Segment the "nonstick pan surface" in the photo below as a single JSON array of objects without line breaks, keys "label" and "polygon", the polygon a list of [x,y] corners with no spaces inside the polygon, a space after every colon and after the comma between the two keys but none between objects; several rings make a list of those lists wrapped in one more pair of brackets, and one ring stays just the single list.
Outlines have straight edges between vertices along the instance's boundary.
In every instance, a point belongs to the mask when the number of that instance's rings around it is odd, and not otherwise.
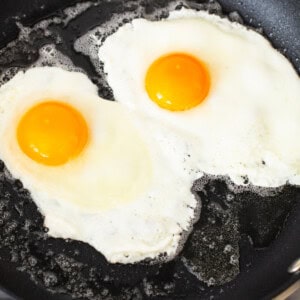
[{"label": "nonstick pan surface", "polygon": [[[270,299],[289,286],[299,278],[299,274],[288,272],[289,267],[300,255],[300,188],[288,187],[275,199],[259,199],[250,193],[244,193],[238,201],[239,205],[229,205],[228,210],[236,212],[231,215],[237,218],[238,233],[235,237],[235,227],[227,228],[233,236],[232,242],[239,246],[240,264],[240,271],[238,275],[235,268],[226,271],[226,266],[220,266],[219,270],[226,272],[235,279],[217,286],[201,283],[187,271],[179,258],[160,267],[147,265],[129,266],[112,266],[106,263],[103,257],[95,252],[91,247],[78,242],[42,238],[42,218],[31,201],[27,200],[28,195],[20,187],[21,193],[25,193],[24,200],[26,208],[24,213],[27,220],[35,220],[31,230],[37,235],[31,237],[27,248],[22,248],[22,243],[27,243],[28,234],[17,228],[10,234],[16,238],[16,242],[4,241],[6,247],[0,246],[0,285],[10,294],[12,299],[71,299],[70,293],[76,298],[106,299],[109,295],[117,299]],[[245,0],[241,1],[229,0],[220,0],[224,13],[228,14],[233,11],[238,11],[247,25],[263,29],[264,34],[270,39],[274,46],[290,59],[299,74],[300,70],[300,0]],[[6,0],[1,2],[0,15],[0,48],[17,38],[19,30],[17,21],[26,26],[31,26],[43,19],[52,16],[63,18],[62,9],[81,1],[69,0],[34,1]],[[74,40],[95,26],[108,20],[113,13],[121,13],[126,1],[95,1],[96,8],[91,7],[66,25],[59,24],[52,27],[53,31],[62,37],[62,42],[57,46],[59,50],[72,59],[75,65],[84,69],[97,84],[97,74],[88,58],[72,50]],[[48,249],[62,253],[68,257],[73,257],[87,265],[96,267],[93,272],[89,266],[86,270],[78,269],[81,276],[75,284],[84,278],[84,271],[99,273],[91,282],[86,282],[76,295],[72,286],[70,292],[60,286],[71,284],[65,276],[76,276],[76,262],[69,263],[75,271],[66,272],[59,277],[46,270],[44,257]],[[0,58],[0,68],[15,67],[26,67],[38,57],[37,50],[49,41],[33,36],[30,54],[23,57],[17,50],[8,55]],[[206,228],[209,215],[216,212],[209,209],[211,201],[221,203],[221,194],[226,192],[226,180],[212,179],[207,182],[207,189],[216,188],[218,193],[210,193],[208,198],[203,198],[203,220],[195,226],[196,233]],[[4,181],[0,188],[0,202],[4,192],[11,193],[10,201],[14,204],[20,200],[20,195],[15,194],[14,186],[21,183]],[[168,1],[149,0],[135,3],[144,5],[147,9],[152,10],[164,5]],[[187,257],[196,255],[196,248],[192,246],[193,239],[197,239],[197,234],[193,234],[182,253]],[[145,276],[157,290],[152,295],[146,292],[143,285]],[[215,266],[213,260],[219,260],[210,253],[203,259],[206,267]],[[112,98],[112,92],[108,89],[99,85],[99,94],[107,98]],[[23,216],[14,216],[12,204],[7,204],[7,209],[16,220],[24,225]],[[36,264],[35,258],[42,268],[39,274],[30,271],[30,264]],[[113,280],[106,281],[102,278],[108,273]],[[188,1],[194,6],[205,1]],[[12,253],[10,246],[19,243]],[[51,263],[55,254],[49,253]],[[4,165],[0,164],[0,171],[3,172]],[[132,10],[136,9],[133,1]],[[8,238],[9,234],[0,237]],[[249,243],[249,235],[253,243]],[[55,294],[49,293],[50,288]],[[90,272],[85,278],[90,278]],[[97,295],[97,289],[102,292]],[[172,289],[164,288],[169,285]],[[30,261],[24,264],[23,260]],[[205,229],[208,234],[210,229]],[[65,259],[62,265],[66,265]]]}]

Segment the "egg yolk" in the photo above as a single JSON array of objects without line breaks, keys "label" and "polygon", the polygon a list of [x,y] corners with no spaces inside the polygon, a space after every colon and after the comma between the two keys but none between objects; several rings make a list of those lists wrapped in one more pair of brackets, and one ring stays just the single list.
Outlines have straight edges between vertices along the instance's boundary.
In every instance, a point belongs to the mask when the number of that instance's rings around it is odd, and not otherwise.
[{"label": "egg yolk", "polygon": [[63,103],[53,101],[49,101],[37,105],[32,108],[23,116],[18,125],[17,130],[17,139],[20,147],[25,154],[33,160],[44,165],[55,166],[63,164],[78,155],[83,149],[87,142],[88,136],[88,130],[86,122],[80,113],[72,107]]},{"label": "egg yolk", "polygon": [[161,57],[152,63],[147,72],[145,80],[146,89],[150,99],[163,108],[172,111],[181,111],[190,109],[200,104],[206,97],[208,93],[210,85],[210,77],[205,65],[200,61],[192,56],[180,53],[176,53]]}]

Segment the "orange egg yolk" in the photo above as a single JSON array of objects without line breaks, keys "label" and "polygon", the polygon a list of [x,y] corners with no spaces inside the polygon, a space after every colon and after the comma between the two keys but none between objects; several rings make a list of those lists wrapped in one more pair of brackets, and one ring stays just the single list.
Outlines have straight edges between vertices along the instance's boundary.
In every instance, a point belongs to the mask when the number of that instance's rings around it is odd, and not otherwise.
[{"label": "orange egg yolk", "polygon": [[210,77],[206,67],[202,62],[192,56],[181,53],[176,53],[161,57],[154,61],[148,70],[146,75],[145,82],[147,92],[152,101],[153,101],[162,108],[172,111],[181,111],[190,109],[200,104],[207,96],[210,86]]},{"label": "orange egg yolk", "polygon": [[33,160],[42,164],[52,166],[62,165],[79,154],[83,149],[87,142],[88,136],[88,130],[87,125],[82,115],[76,110],[70,106],[56,101],[48,101],[37,105],[32,108],[23,116],[18,125],[17,130],[17,139],[20,147],[25,154]]}]

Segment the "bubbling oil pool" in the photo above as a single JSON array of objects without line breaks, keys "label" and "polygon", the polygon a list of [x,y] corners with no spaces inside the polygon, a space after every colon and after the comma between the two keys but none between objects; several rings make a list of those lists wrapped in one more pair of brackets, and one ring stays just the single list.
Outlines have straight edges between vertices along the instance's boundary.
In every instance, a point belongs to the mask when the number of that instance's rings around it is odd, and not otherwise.
[{"label": "bubbling oil pool", "polygon": [[[241,238],[241,224],[239,215],[244,206],[243,197],[244,193],[252,195],[246,202],[251,204],[260,201],[268,201],[270,207],[287,192],[285,187],[273,189],[253,187],[245,182],[245,186],[236,186],[227,178],[206,175],[195,182],[193,190],[199,197],[202,203],[202,211],[199,220],[195,226],[181,252],[174,261],[162,265],[142,264],[137,269],[142,268],[142,276],[136,280],[135,287],[129,287],[125,284],[119,290],[120,295],[127,295],[128,299],[134,296],[138,299],[144,297],[170,296],[180,289],[182,294],[189,293],[189,289],[205,294],[205,283],[209,286],[223,284],[233,279],[239,272],[239,242]],[[7,222],[10,226],[0,232],[2,244],[11,248],[11,260],[20,264],[19,269],[30,274],[34,281],[42,284],[54,292],[67,292],[75,298],[84,297],[91,299],[109,299],[113,294],[113,282],[126,282],[125,278],[118,278],[117,272],[122,273],[123,267],[102,265],[85,263],[78,258],[81,252],[78,248],[78,242],[62,241],[64,250],[60,253],[45,251],[41,253],[47,257],[48,263],[43,262],[38,253],[31,250],[30,229],[35,228],[37,243],[47,243],[50,238],[44,232],[42,220],[27,192],[22,189],[21,183],[12,178],[4,166],[0,178],[0,221]],[[18,23],[20,31],[19,38],[0,50],[0,86],[21,70],[36,66],[57,66],[70,71],[79,71],[89,74],[82,65],[74,63],[73,59],[58,50],[65,42],[55,28],[63,26],[68,30],[69,23],[90,10],[101,9],[103,3],[84,2],[63,11],[62,17],[56,17],[39,22],[29,29]],[[169,12],[183,5],[190,8],[204,9],[222,16],[221,6],[216,2],[200,3],[176,1],[166,1],[153,9],[142,1],[130,1],[125,4],[121,1],[122,11],[113,14],[99,26],[82,35],[69,46],[89,59],[98,75],[94,80],[99,87],[100,96],[112,95],[110,89],[106,82],[103,67],[98,59],[98,47],[101,42],[123,24],[137,17],[143,17],[154,21],[167,16]],[[30,216],[23,212],[23,206],[17,208],[21,218],[25,216],[25,232],[14,236],[15,241],[11,241],[12,231],[7,228],[17,228],[18,224],[10,210],[17,209],[8,202],[15,202],[13,195],[18,199],[25,197],[20,203],[29,202],[39,216],[35,224]],[[232,21],[243,22],[238,14],[234,12],[228,15]],[[25,62],[18,65],[12,63],[16,55],[24,58]],[[293,203],[291,199],[280,219],[284,220]],[[14,243],[21,238],[29,241],[24,243],[25,250]],[[101,269],[111,268],[105,276],[101,273]],[[296,187],[290,187],[292,196],[296,194]],[[75,245],[75,251],[68,250],[69,244]],[[271,235],[267,229],[269,240],[278,233]],[[129,274],[125,266],[124,277]],[[58,266],[63,275],[56,271]],[[34,32],[37,38],[31,39]],[[261,219],[265,218],[262,212]],[[66,278],[60,282],[61,277]]]}]

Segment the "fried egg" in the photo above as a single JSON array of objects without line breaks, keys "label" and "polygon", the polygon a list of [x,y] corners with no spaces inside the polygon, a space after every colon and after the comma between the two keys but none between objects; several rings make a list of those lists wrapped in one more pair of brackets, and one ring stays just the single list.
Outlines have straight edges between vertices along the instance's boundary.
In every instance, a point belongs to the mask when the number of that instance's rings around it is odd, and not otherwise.
[{"label": "fried egg", "polygon": [[[190,159],[194,162],[194,167],[206,173],[217,175],[228,175],[237,184],[244,184],[245,177],[253,184],[258,186],[275,187],[287,183],[300,184],[300,142],[297,138],[300,134],[300,82],[297,74],[287,59],[272,47],[270,43],[260,34],[241,25],[203,11],[182,9],[170,13],[169,18],[158,21],[149,21],[145,19],[136,19],[122,26],[104,41],[99,50],[99,60],[104,63],[107,80],[113,91],[115,99],[130,110],[151,118],[162,127],[169,126],[172,132],[176,132],[179,139],[185,142]],[[148,132],[154,136],[158,132]]]},{"label": "fried egg", "polygon": [[[161,254],[166,254],[165,259],[171,259],[180,248],[184,232],[188,231],[198,216],[199,204],[190,190],[197,174],[188,170],[188,165],[172,149],[173,142],[155,146],[155,141],[143,129],[143,124],[148,122],[147,118],[139,118],[135,116],[118,103],[104,100],[97,96],[97,89],[84,74],[66,71],[55,67],[43,67],[21,72],[0,88],[0,138],[2,142],[0,149],[0,157],[5,163],[14,178],[20,179],[45,218],[44,222],[50,236],[76,239],[87,243],[103,254],[109,262],[131,263],[148,258],[156,258]],[[178,144],[178,148],[184,150],[184,144]],[[156,125],[149,122],[149,128]]]}]

